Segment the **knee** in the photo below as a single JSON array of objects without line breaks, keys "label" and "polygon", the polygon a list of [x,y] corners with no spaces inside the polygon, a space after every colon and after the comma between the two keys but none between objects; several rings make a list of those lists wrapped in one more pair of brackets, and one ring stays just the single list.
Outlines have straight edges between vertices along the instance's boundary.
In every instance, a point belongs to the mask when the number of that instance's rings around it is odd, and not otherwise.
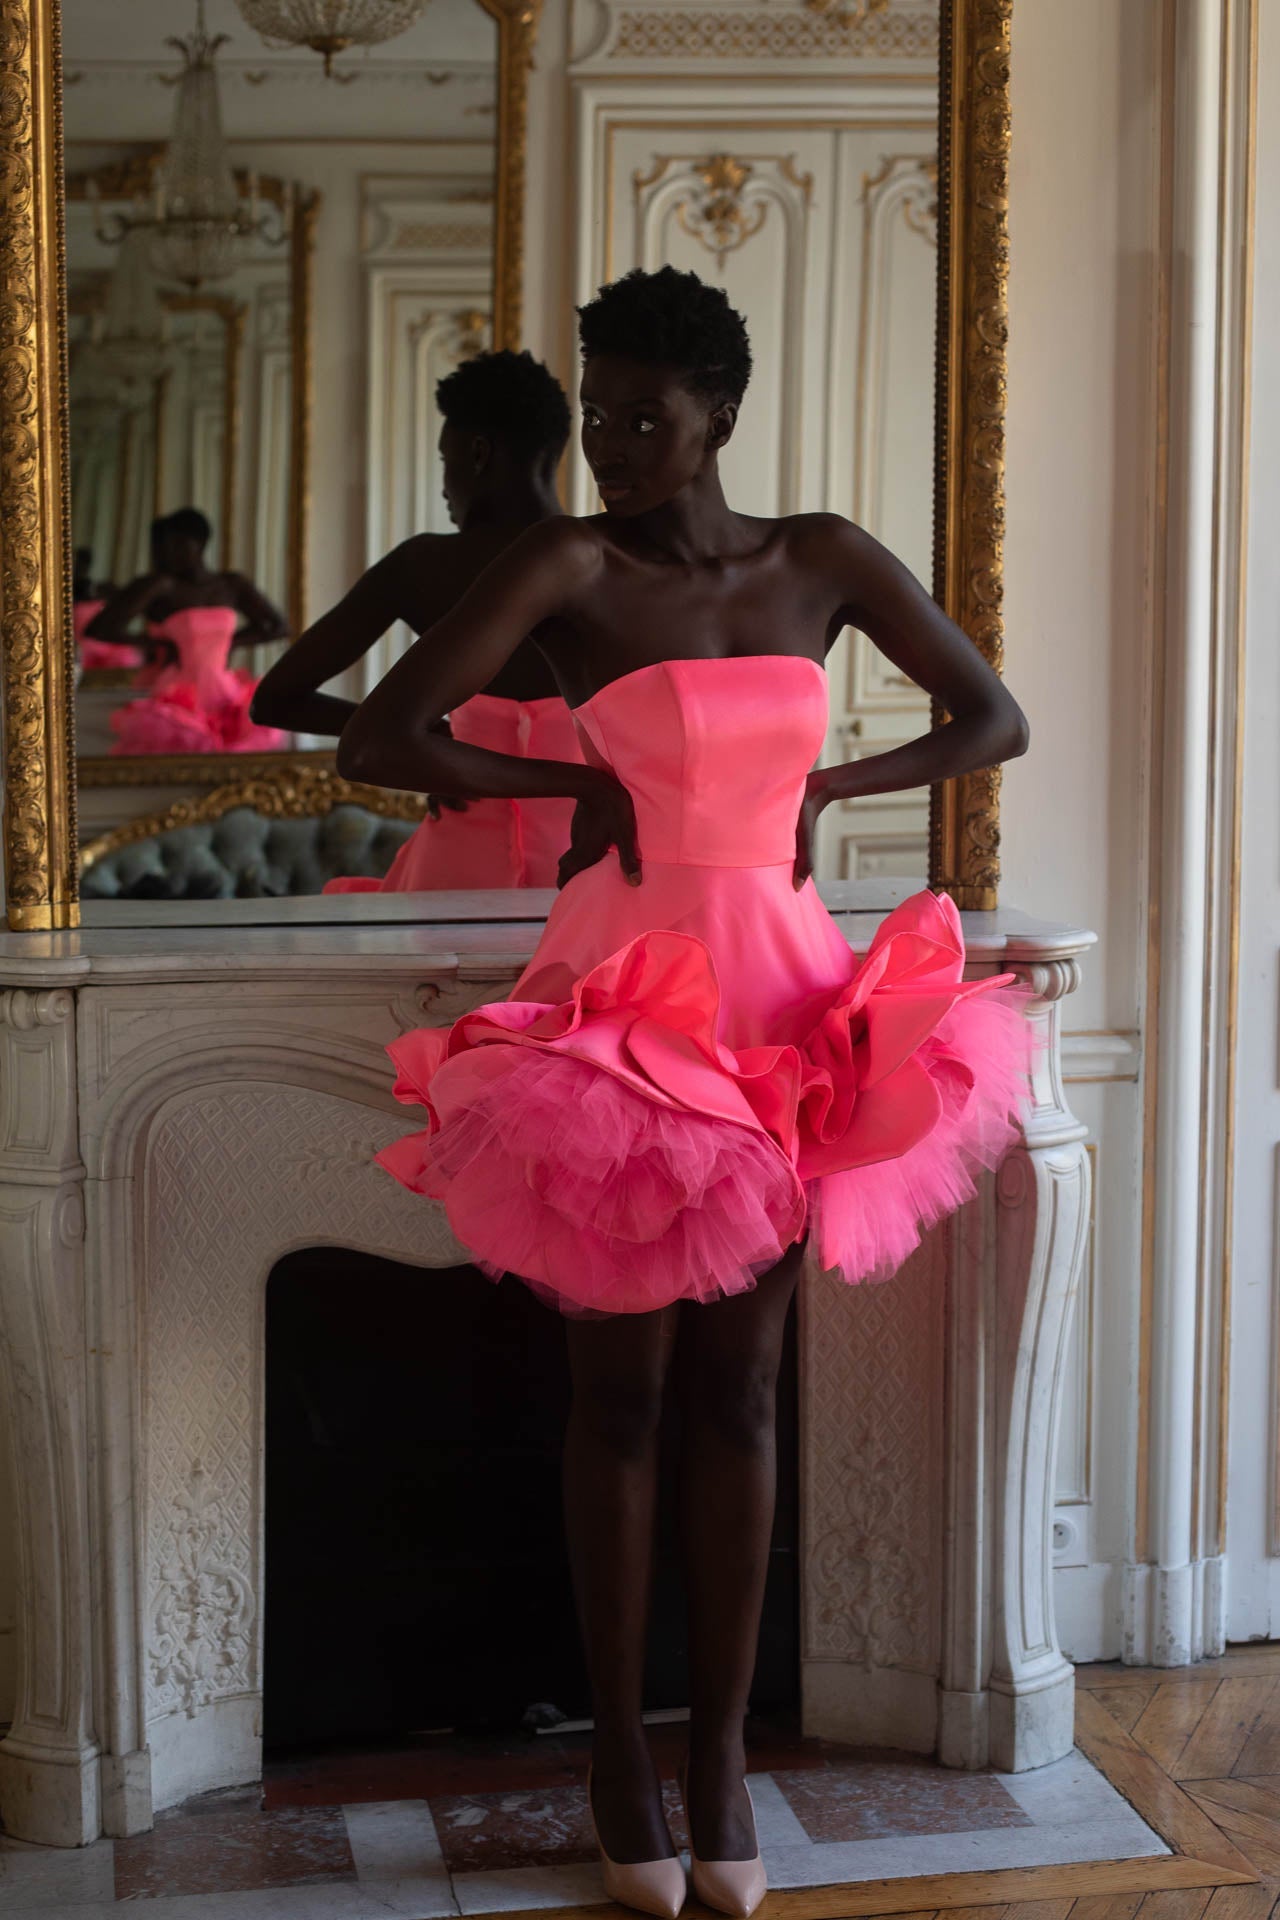
[{"label": "knee", "polygon": [[661,1419],[663,1399],[662,1380],[658,1379],[599,1380],[574,1386],[572,1419],[593,1444],[623,1460],[641,1459],[654,1444]]},{"label": "knee", "polygon": [[738,1451],[755,1452],[772,1446],[775,1438],[777,1366],[770,1361],[740,1366],[705,1366],[699,1369],[685,1400],[685,1417],[714,1432],[718,1438]]}]

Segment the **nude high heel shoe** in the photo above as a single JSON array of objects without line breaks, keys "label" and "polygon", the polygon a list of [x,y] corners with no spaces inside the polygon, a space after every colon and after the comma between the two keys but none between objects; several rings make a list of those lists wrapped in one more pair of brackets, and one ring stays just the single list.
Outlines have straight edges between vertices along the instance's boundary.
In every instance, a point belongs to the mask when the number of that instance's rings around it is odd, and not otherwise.
[{"label": "nude high heel shoe", "polygon": [[589,1764],[587,1779],[588,1809],[596,1842],[601,1858],[605,1891],[613,1901],[664,1920],[676,1920],[684,1904],[687,1893],[687,1882],[681,1860],[676,1856],[638,1863],[618,1863],[610,1859],[601,1844],[592,1802],[592,1770]]},{"label": "nude high heel shoe", "polygon": [[[737,1920],[747,1920],[759,1905],[767,1890],[767,1878],[758,1847],[755,1856],[746,1860],[702,1861],[694,1853],[689,1805],[686,1764],[680,1771],[680,1782],[690,1840],[691,1881],[696,1896],[706,1905]],[[752,1808],[753,1830],[755,1824],[754,1807],[748,1786],[746,1790]]]}]

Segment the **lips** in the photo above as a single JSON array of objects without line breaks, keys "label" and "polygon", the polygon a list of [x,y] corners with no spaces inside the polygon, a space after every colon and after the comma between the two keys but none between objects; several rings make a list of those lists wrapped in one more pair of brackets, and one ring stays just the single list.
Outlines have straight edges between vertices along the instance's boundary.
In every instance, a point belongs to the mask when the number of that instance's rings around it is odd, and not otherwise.
[{"label": "lips", "polygon": [[597,480],[597,490],[601,499],[607,502],[621,498],[633,490],[633,483],[626,482]]}]

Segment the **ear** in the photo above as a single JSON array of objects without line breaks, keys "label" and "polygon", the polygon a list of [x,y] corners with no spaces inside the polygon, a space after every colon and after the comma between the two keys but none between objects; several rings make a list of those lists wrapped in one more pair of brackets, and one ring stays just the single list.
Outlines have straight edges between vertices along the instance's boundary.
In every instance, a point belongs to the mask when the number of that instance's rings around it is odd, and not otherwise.
[{"label": "ear", "polygon": [[473,473],[478,476],[484,472],[492,459],[495,443],[485,434],[472,434],[470,446]]},{"label": "ear", "polygon": [[738,413],[737,403],[725,402],[714,410],[708,417],[707,442],[708,449],[719,450],[728,443],[734,430]]}]

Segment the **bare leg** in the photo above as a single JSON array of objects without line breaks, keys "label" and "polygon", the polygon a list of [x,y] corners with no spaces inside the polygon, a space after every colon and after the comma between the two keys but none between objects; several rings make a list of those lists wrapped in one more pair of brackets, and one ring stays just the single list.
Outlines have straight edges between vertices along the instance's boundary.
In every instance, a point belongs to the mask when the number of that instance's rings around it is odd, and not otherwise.
[{"label": "bare leg", "polygon": [[564,1496],[571,1568],[594,1703],[593,1802],[603,1848],[614,1861],[625,1863],[669,1857],[673,1852],[661,1805],[659,1785],[641,1719],[643,1665],[652,1569],[657,1485],[658,1437],[663,1389],[679,1322],[675,1308],[657,1312],[566,1323],[573,1395],[564,1453]]},{"label": "bare leg", "polygon": [[743,1726],[756,1657],[775,1501],[776,1466],[775,1393],[786,1314],[802,1266],[802,1249],[794,1248],[748,1293],[708,1305],[684,1305],[675,1367],[682,1413],[681,1516],[690,1624],[689,1640],[691,1712],[688,1786],[695,1852],[706,1860],[749,1859],[755,1852],[749,1803],[742,1782],[745,1766]]}]

